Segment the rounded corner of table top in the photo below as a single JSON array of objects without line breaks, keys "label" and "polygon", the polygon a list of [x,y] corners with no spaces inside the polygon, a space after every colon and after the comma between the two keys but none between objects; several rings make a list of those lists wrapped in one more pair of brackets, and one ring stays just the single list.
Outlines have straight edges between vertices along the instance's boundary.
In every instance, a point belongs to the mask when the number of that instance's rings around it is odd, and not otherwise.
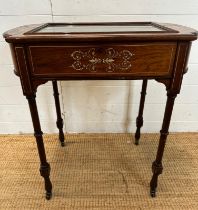
[{"label": "rounded corner of table top", "polygon": [[[33,24],[21,26],[7,31],[2,35],[8,43],[23,42],[52,41],[62,41],[73,40],[77,42],[83,40],[94,41],[101,41],[106,39],[119,40],[125,39],[130,41],[147,40],[177,40],[192,41],[197,39],[198,33],[197,31],[193,29],[188,27],[175,24],[166,23],[150,22],[91,22],[86,23],[51,23]],[[146,31],[146,26],[150,30]]]}]

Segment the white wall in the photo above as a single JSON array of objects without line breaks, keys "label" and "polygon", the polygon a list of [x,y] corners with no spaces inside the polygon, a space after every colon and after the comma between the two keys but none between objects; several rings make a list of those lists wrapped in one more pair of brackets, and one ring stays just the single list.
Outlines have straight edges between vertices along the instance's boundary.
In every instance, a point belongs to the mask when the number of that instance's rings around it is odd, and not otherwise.
[{"label": "white wall", "polygon": [[[0,0],[0,31],[1,33],[13,27],[31,23],[75,21],[79,22],[84,21],[151,21],[176,23],[192,27],[198,30],[198,0],[192,0],[187,1],[183,0],[140,0],[136,1],[128,0],[31,0]],[[135,121],[138,111],[141,83],[141,81],[71,81],[69,82],[60,82],[62,108],[66,132],[130,132],[135,130]],[[32,126],[28,106],[25,97],[23,96],[18,78],[14,75],[12,62],[8,45],[1,35],[0,40],[0,133],[27,133],[32,132]],[[181,94],[177,98],[170,129],[172,131],[198,131],[198,42],[194,42],[189,61],[189,71],[184,78]],[[143,132],[158,132],[161,126],[166,98],[165,87],[161,84],[154,81],[149,81],[145,108]],[[56,119],[52,91],[51,83],[47,83],[43,87],[39,87],[37,99],[43,132],[57,132],[55,124]]]}]

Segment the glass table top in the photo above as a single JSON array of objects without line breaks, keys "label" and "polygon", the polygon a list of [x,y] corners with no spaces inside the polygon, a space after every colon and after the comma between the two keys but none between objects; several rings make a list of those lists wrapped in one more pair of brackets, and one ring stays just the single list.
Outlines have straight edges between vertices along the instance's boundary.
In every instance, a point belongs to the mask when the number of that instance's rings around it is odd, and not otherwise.
[{"label": "glass table top", "polygon": [[82,32],[80,33],[93,32],[138,32],[136,31],[142,32],[146,32],[150,31],[154,32],[159,31],[165,31],[161,29],[151,26],[121,26],[123,25],[117,26],[110,26],[100,25],[96,26],[92,25],[87,26],[79,25],[66,25],[64,26],[58,25],[54,26],[48,26],[43,28],[36,32],[39,33],[61,33],[75,33]]},{"label": "glass table top", "polygon": [[93,24],[87,23],[89,24],[83,23],[74,24],[54,23],[45,24],[42,26],[37,28],[27,33],[36,34],[46,34],[61,33],[65,34],[78,33],[135,33],[158,32],[156,33],[165,32],[169,32],[172,30],[154,23],[146,22],[147,23],[143,23],[139,22],[141,23],[106,23],[108,24],[102,23],[97,23]]}]

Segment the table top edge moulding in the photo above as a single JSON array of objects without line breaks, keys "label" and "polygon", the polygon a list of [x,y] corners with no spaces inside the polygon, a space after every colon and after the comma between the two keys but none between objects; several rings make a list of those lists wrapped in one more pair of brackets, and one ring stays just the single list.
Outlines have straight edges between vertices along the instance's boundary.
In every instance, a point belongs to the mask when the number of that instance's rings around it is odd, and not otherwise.
[{"label": "table top edge moulding", "polygon": [[45,28],[51,26],[58,26],[62,25],[73,26],[83,26],[82,28],[86,26],[92,26],[95,24],[95,26],[122,26],[120,27],[128,26],[132,26],[129,24],[133,24],[133,22],[126,22],[101,23],[55,23],[35,24],[27,25],[15,28],[4,33],[3,35],[6,41],[14,43],[26,42],[30,41],[33,42],[44,41],[44,42],[51,41],[76,41],[74,42],[81,41],[103,41],[108,40],[113,38],[115,42],[121,39],[129,41],[129,40],[133,41],[144,40],[144,41],[148,40],[165,40],[164,36],[166,35],[166,40],[196,40],[197,35],[197,31],[188,27],[182,26],[175,24],[164,23],[146,22],[134,22],[135,25],[142,24],[148,25],[152,26],[156,28],[161,29],[160,31],[136,31],[132,32],[128,31],[100,32],[76,32],[71,33],[61,32],[38,32]]},{"label": "table top edge moulding", "polygon": [[165,23],[143,22],[114,23],[57,23],[35,24],[28,25],[15,28],[8,31],[3,34],[5,40],[9,43],[15,69],[14,72],[20,79],[24,96],[27,98],[29,106],[40,159],[40,174],[44,178],[46,194],[46,198],[50,199],[52,195],[52,184],[50,180],[50,166],[47,161],[36,101],[36,97],[37,87],[49,81],[52,81],[55,103],[57,118],[57,127],[59,130],[59,139],[63,147],[64,145],[63,120],[61,114],[57,81],[62,80],[118,80],[125,79],[130,80],[139,79],[143,80],[138,117],[137,116],[136,123],[135,144],[138,145],[140,137],[140,129],[143,125],[143,112],[148,79],[153,79],[165,85],[167,93],[167,99],[157,152],[156,158],[152,165],[153,175],[150,184],[150,195],[155,198],[158,180],[158,176],[163,172],[162,160],[173,108],[175,99],[180,92],[183,76],[187,71],[187,67],[192,41],[197,39],[197,31],[187,27],[174,24]]}]

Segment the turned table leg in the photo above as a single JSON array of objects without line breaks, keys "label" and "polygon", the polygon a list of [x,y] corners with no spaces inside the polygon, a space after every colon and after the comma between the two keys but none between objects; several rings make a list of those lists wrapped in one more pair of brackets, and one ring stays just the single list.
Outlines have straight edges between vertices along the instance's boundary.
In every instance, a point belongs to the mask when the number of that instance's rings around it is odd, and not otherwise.
[{"label": "turned table leg", "polygon": [[40,160],[40,173],[43,178],[44,178],[45,184],[46,195],[46,199],[50,199],[52,195],[52,184],[49,177],[50,175],[50,166],[46,159],[45,149],[44,146],[42,134],[43,134],[41,130],[38,112],[35,97],[36,99],[36,95],[32,95],[30,96],[26,96],[26,97],[28,101],[32,119],[34,130],[34,135],[36,139],[37,146]]},{"label": "turned table leg", "polygon": [[137,145],[139,144],[140,134],[140,130],[143,125],[143,113],[145,100],[147,85],[147,79],[144,79],[142,84],[142,88],[140,102],[138,117],[136,119],[136,125],[137,127],[135,135],[135,144]]},{"label": "turned table leg", "polygon": [[160,138],[157,153],[156,158],[152,165],[153,176],[152,177],[150,184],[150,193],[152,197],[155,197],[156,193],[157,184],[158,180],[158,176],[162,173],[163,169],[162,163],[162,159],[166,141],[168,135],[168,131],[173,108],[175,99],[176,98],[176,94],[173,94],[168,92],[167,97],[166,107],[165,110],[163,122],[161,131],[160,132]]},{"label": "turned table leg", "polygon": [[57,127],[59,130],[59,139],[62,147],[63,146],[65,145],[64,142],[63,124],[63,120],[61,116],[61,111],[60,107],[59,94],[58,90],[57,81],[52,81],[53,87],[54,96],[56,109],[57,116],[57,120],[56,125],[57,123]]}]

